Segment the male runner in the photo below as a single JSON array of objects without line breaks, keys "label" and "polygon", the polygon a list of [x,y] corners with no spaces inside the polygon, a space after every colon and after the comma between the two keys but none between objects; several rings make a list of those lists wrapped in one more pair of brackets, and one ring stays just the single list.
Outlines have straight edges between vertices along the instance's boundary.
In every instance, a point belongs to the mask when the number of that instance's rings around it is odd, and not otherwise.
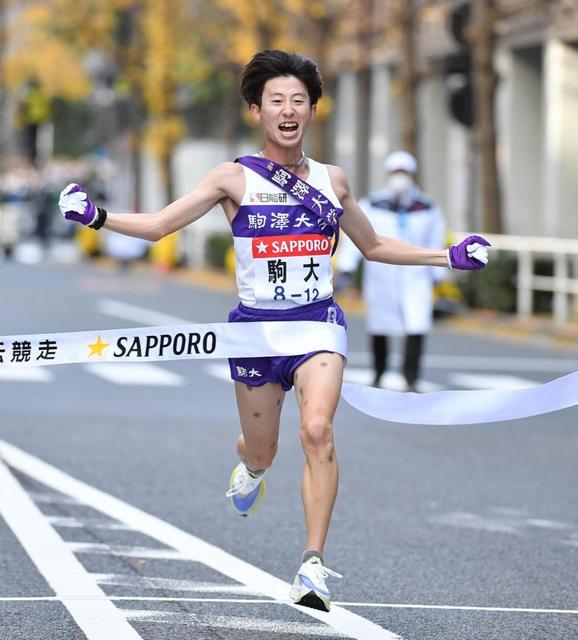
[{"label": "male runner", "polygon": [[[208,173],[193,191],[158,212],[147,215],[108,212],[96,207],[79,185],[69,185],[61,194],[60,206],[65,218],[91,226],[155,241],[195,221],[220,203],[233,231],[240,305],[230,313],[229,322],[308,320],[345,324],[344,314],[332,298],[331,239],[336,237],[339,225],[368,260],[398,264],[440,266],[463,269],[481,269],[487,261],[486,240],[475,235],[450,249],[449,253],[419,247],[376,235],[351,193],[346,176],[339,167],[323,165],[305,157],[301,144],[322,92],[322,81],[314,62],[297,54],[267,49],[255,55],[242,72],[241,91],[255,122],[260,125],[264,138],[264,150],[250,158],[255,163],[273,161],[281,166],[279,176],[296,175],[300,180],[291,194],[282,188],[282,180],[275,184],[241,162],[224,162]],[[344,358],[337,353],[317,352],[288,357],[238,359],[230,361],[242,431],[236,446],[241,461],[233,471],[228,494],[240,515],[246,515],[255,510],[265,491],[264,476],[276,453],[281,408],[286,391],[295,385],[300,415],[300,434],[306,461],[302,484],[307,536],[304,555],[291,592],[294,602],[328,612],[331,598],[325,582],[328,576],[339,576],[324,566],[323,550],[338,487],[338,467],[333,440],[333,419],[341,391]],[[330,220],[319,217],[302,203],[309,186],[323,194],[313,201],[321,207],[330,205]]]}]

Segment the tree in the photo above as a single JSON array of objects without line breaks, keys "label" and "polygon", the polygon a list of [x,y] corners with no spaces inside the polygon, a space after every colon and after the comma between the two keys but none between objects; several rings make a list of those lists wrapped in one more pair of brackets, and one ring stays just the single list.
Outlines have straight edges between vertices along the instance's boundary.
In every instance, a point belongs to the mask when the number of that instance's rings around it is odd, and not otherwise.
[{"label": "tree", "polygon": [[5,5],[4,0],[0,0],[0,152],[2,152],[6,142],[6,133],[5,129],[6,121],[6,95],[4,65],[6,38],[5,9]]},{"label": "tree", "polygon": [[472,31],[471,36],[474,65],[474,108],[476,132],[481,161],[484,230],[491,233],[500,233],[502,229],[501,202],[496,152],[495,95],[497,84],[497,76],[493,64],[495,36],[494,0],[472,0]]},{"label": "tree", "polygon": [[[266,2],[256,2],[252,0],[216,0],[210,3],[203,3],[202,18],[206,58],[216,72],[226,74],[226,85],[230,88],[227,101],[237,114],[241,105],[235,80],[242,66],[258,51],[267,48],[277,48],[285,50],[295,50],[313,58],[317,63],[325,84],[324,96],[318,104],[317,116],[312,125],[310,140],[312,155],[321,160],[325,159],[327,150],[327,128],[332,101],[327,87],[331,88],[334,75],[330,63],[331,53],[334,47],[339,44],[339,29],[344,17],[355,3],[354,0],[270,0]],[[230,134],[231,128],[225,121],[225,133]],[[228,117],[229,124],[235,121],[232,117]]]},{"label": "tree", "polygon": [[401,87],[402,137],[402,147],[416,158],[418,154],[417,142],[418,138],[417,113],[417,102],[416,93],[418,79],[416,69],[416,63],[414,34],[417,15],[417,10],[414,5],[414,0],[402,0],[398,4],[398,13],[397,17],[400,36],[400,58],[399,71]]}]

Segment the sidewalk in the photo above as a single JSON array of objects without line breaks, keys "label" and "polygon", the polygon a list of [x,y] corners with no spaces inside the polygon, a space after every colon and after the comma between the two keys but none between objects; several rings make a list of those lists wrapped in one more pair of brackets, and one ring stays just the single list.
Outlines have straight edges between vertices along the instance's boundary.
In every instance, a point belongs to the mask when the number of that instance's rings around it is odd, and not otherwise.
[{"label": "sidewalk", "polygon": [[525,318],[520,318],[512,314],[505,314],[489,310],[467,310],[464,314],[448,320],[449,325],[458,330],[466,332],[488,334],[510,340],[529,341],[537,346],[550,347],[574,351],[578,351],[578,322],[570,322],[562,324],[557,324],[548,316],[533,316]]}]

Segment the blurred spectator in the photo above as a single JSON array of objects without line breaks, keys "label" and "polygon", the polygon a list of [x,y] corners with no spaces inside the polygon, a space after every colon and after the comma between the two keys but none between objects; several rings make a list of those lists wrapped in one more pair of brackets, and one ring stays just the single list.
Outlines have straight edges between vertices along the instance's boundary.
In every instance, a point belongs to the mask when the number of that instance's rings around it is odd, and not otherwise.
[{"label": "blurred spectator", "polygon": [[[431,328],[433,313],[433,287],[435,282],[443,279],[445,270],[441,268],[422,266],[403,266],[364,261],[363,292],[366,304],[367,324],[373,356],[373,385],[378,386],[387,367],[388,335],[405,336],[403,371],[408,391],[415,391],[420,371],[420,362],[426,335]],[[443,249],[445,224],[441,209],[422,193],[416,183],[417,163],[412,155],[404,151],[396,151],[388,156],[385,163],[386,178],[385,187],[361,199],[359,203],[367,215],[377,234],[434,249]],[[345,237],[338,256],[339,278],[337,282],[338,288],[352,283],[362,256],[350,240]]]}]

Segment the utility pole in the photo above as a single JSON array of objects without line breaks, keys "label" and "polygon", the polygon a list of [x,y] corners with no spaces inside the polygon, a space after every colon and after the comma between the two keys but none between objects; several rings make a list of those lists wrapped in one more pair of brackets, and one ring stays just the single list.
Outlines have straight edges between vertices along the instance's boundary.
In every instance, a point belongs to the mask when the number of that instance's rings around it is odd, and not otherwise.
[{"label": "utility pole", "polygon": [[[332,73],[329,63],[329,54],[331,43],[331,38],[335,23],[335,15],[329,12],[315,20],[307,19],[311,35],[311,40],[314,53],[313,57],[323,78],[324,86],[324,95],[330,95],[329,89],[333,80]],[[310,138],[310,145],[312,156],[322,162],[327,162],[328,120],[329,113],[318,114],[312,124]]]},{"label": "utility pole", "polygon": [[476,135],[481,163],[484,231],[491,233],[500,233],[502,229],[502,221],[501,202],[496,153],[495,96],[498,79],[493,64],[495,40],[495,0],[472,0],[471,41],[473,54],[474,86],[474,104]]},{"label": "utility pole", "polygon": [[400,0],[398,4],[398,21],[400,32],[400,70],[402,122],[402,147],[417,158],[417,100],[416,95],[417,79],[414,30],[417,10],[415,6],[415,0]]},{"label": "utility pole", "polygon": [[7,143],[7,100],[4,73],[4,64],[6,40],[6,15],[5,0],[0,0],[0,154],[5,151]]},{"label": "utility pole", "polygon": [[141,208],[142,174],[141,168],[142,150],[143,103],[142,90],[139,82],[137,69],[142,53],[142,33],[141,16],[143,9],[141,3],[137,3],[119,10],[116,38],[116,45],[115,58],[125,77],[129,91],[126,103],[127,116],[126,123],[128,129],[131,172],[131,204],[134,210],[139,212]]},{"label": "utility pole", "polygon": [[358,62],[357,79],[357,95],[359,112],[357,134],[357,138],[359,142],[356,154],[357,158],[357,189],[360,194],[366,193],[369,186],[369,141],[371,133],[371,86],[372,66],[371,53],[373,28],[374,0],[364,0],[358,4],[357,29]]}]

